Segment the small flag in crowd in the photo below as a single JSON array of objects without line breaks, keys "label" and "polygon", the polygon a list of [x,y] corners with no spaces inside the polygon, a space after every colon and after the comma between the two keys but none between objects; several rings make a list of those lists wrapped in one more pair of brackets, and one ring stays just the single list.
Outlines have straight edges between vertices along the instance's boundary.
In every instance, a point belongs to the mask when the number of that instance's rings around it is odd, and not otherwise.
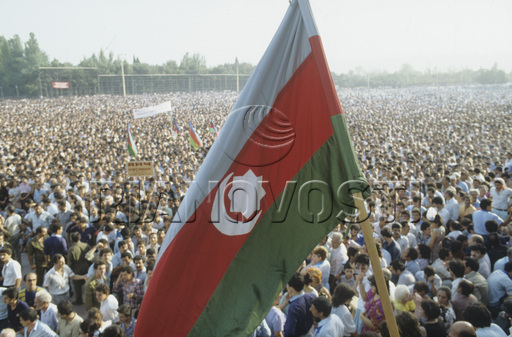
[{"label": "small flag in crowd", "polygon": [[215,135],[216,138],[218,135],[217,129],[215,127],[213,123],[214,122],[210,122],[209,127],[209,132]]},{"label": "small flag in crowd", "polygon": [[197,150],[202,147],[202,141],[199,135],[197,134],[193,128],[191,123],[189,121],[189,142],[192,147],[196,150]]},{"label": "small flag in crowd", "polygon": [[[249,79],[223,127],[223,132],[213,144],[180,206],[161,246],[157,264],[138,316],[135,336],[171,336],[176,337],[215,336],[244,337],[250,335],[266,316],[276,297],[315,245],[355,209],[350,189],[361,191],[361,185],[367,186],[357,160],[308,1],[293,0],[283,21],[264,55]],[[310,190],[322,191],[322,198],[308,198]],[[195,135],[190,124],[190,140]],[[368,198],[369,191],[362,196]]]},{"label": "small flag in crowd", "polygon": [[180,134],[181,132],[181,131],[177,123],[175,118],[174,117],[173,124],[173,129],[172,129],[176,134]]},{"label": "small flag in crowd", "polygon": [[136,157],[137,155],[137,149],[132,135],[131,130],[129,123],[128,122],[127,133],[127,144],[128,152],[129,152],[131,156]]},{"label": "small flag in crowd", "polygon": [[172,136],[175,140],[177,136],[177,135],[181,133],[181,131],[177,124],[176,119],[174,118],[173,122],[172,131],[171,129]]}]

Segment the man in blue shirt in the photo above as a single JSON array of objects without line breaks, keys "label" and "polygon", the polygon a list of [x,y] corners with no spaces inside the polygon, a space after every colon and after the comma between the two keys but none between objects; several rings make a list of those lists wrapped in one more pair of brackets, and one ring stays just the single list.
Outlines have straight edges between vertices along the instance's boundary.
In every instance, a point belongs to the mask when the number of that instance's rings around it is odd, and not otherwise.
[{"label": "man in blue shirt", "polygon": [[401,251],[399,246],[393,238],[391,229],[388,228],[390,227],[386,227],[381,230],[381,235],[383,239],[382,249],[383,248],[385,249],[390,253],[391,257],[391,261],[395,261],[401,257]]},{"label": "man in blue shirt", "polygon": [[296,273],[289,281],[286,286],[287,292],[287,298],[289,298],[289,305],[287,318],[284,329],[284,337],[297,337],[302,336],[308,333],[313,323],[313,316],[309,309],[315,296],[313,293],[304,293],[303,289],[304,287],[304,281],[303,276],[298,273]]},{"label": "man in blue shirt", "polygon": [[62,236],[62,227],[61,223],[51,224],[50,228],[52,235],[44,241],[44,253],[46,262],[51,264],[52,257],[56,254],[60,254],[67,257],[68,249],[67,242]]},{"label": "man in blue shirt", "polygon": [[474,227],[475,233],[486,236],[489,235],[485,227],[485,223],[489,220],[494,220],[500,225],[503,221],[499,216],[491,212],[493,204],[492,200],[488,199],[482,199],[480,203],[481,210],[474,212],[472,216]]},{"label": "man in blue shirt", "polygon": [[24,337],[31,336],[57,337],[58,336],[49,326],[42,322],[37,319],[37,310],[30,308],[25,310],[20,313],[20,321],[24,329]]}]

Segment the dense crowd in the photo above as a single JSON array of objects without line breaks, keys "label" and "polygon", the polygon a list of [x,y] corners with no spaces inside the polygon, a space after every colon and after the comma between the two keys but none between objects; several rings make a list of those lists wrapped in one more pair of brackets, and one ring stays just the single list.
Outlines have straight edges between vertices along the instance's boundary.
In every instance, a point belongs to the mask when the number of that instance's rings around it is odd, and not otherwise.
[{"label": "dense crowd", "polygon": [[[133,334],[137,313],[151,277],[160,245],[182,199],[216,136],[208,130],[211,122],[220,130],[238,95],[232,91],[120,97],[102,96],[0,101],[0,221],[0,261],[2,265],[2,293],[5,306],[0,305],[0,329],[9,334],[13,331],[37,332],[44,336],[60,336]],[[339,94],[360,165],[373,191],[366,203],[394,305],[402,336],[443,336],[450,332],[454,336],[488,335],[497,329],[508,336],[512,311],[512,241],[508,231],[511,220],[512,124],[512,97],[507,88],[483,87],[475,88],[343,89]],[[343,222],[318,245],[281,295],[254,335],[294,336],[311,335],[354,336],[388,333],[379,296],[359,224]],[[128,121],[139,152],[136,159],[154,162],[156,176],[147,178],[127,178],[126,167],[131,158],[125,146]],[[132,109],[156,104],[171,100],[172,112],[133,121]],[[187,129],[189,121],[201,137],[204,146],[196,151],[189,146]],[[32,272],[22,275],[21,262],[26,256]],[[78,316],[76,306],[85,306],[87,315]],[[172,132],[174,119],[182,133]]]}]

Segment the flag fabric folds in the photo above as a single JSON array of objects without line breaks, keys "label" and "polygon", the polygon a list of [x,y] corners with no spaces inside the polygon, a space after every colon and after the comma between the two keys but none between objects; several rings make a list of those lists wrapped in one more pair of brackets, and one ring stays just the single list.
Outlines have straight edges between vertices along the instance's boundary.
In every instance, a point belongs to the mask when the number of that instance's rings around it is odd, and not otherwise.
[{"label": "flag fabric folds", "polygon": [[137,150],[135,142],[132,135],[131,130],[129,123],[128,122],[127,131],[127,149],[131,156],[136,157],[137,155]]},{"label": "flag fabric folds", "polygon": [[189,122],[189,142],[192,148],[193,148],[196,150],[197,150],[202,147],[202,141],[200,137],[195,131],[193,128],[192,124]]},{"label": "flag fabric folds", "polygon": [[198,172],[175,216],[160,250],[157,264],[138,317],[135,336],[249,336],[265,317],[277,295],[317,243],[355,208],[351,190],[362,190],[365,197],[369,195],[362,186],[367,186],[357,161],[308,1],[293,0],[275,36],[250,78]]},{"label": "flag fabric folds", "polygon": [[217,129],[215,127],[213,123],[214,122],[210,122],[209,127],[209,132],[215,135],[216,138],[218,135]]}]

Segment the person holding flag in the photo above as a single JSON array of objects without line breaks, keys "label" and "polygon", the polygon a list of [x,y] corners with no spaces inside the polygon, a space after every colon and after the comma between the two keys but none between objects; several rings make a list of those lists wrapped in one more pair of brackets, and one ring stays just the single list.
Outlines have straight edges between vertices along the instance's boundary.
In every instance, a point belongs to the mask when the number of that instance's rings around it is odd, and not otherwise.
[{"label": "person holding flag", "polygon": [[137,155],[137,150],[135,142],[132,135],[131,130],[129,123],[128,122],[127,131],[127,147],[128,151],[132,157],[136,157]]},{"label": "person holding flag", "polygon": [[189,142],[192,148],[194,148],[194,150],[197,150],[203,146],[202,143],[202,141],[200,137],[195,131],[193,128],[192,124],[189,121]]},{"label": "person holding flag", "polygon": [[217,129],[215,127],[213,123],[214,122],[210,122],[209,127],[209,132],[215,135],[216,138],[218,135]]},{"label": "person holding flag", "polygon": [[174,139],[181,133],[181,131],[177,123],[175,117],[173,120],[172,135]]}]

